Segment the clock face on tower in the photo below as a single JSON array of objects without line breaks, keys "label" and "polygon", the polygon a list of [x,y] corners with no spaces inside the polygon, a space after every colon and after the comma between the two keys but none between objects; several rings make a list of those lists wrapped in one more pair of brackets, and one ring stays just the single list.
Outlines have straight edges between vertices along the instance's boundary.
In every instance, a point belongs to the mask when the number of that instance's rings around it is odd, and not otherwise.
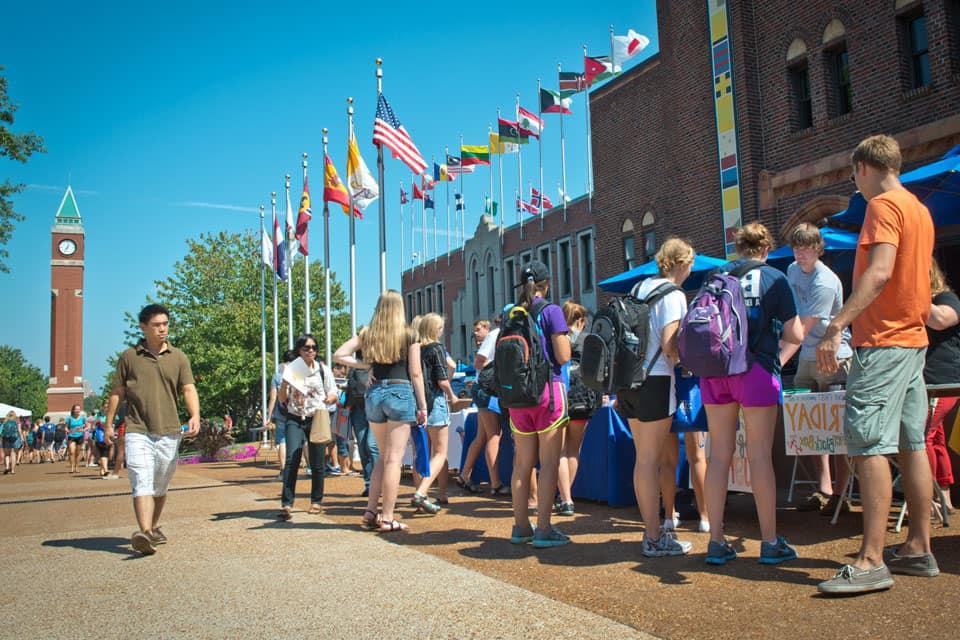
[{"label": "clock face on tower", "polygon": [[75,253],[77,249],[76,243],[72,240],[68,239],[64,239],[59,242],[57,246],[60,253],[65,256],[69,256]]}]

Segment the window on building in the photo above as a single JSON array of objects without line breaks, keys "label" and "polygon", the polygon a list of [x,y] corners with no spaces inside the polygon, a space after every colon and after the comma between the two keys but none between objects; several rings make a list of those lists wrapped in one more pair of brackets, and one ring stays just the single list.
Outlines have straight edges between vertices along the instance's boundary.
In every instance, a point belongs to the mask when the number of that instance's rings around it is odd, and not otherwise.
[{"label": "window on building", "polygon": [[412,292],[407,294],[406,308],[407,322],[411,322],[414,315],[415,315],[414,298]]},{"label": "window on building", "polygon": [[513,296],[516,285],[516,279],[517,275],[516,270],[516,263],[513,257],[505,259],[504,264],[505,290],[508,297]]},{"label": "window on building", "polygon": [[809,72],[807,62],[803,60],[792,65],[789,69],[789,74],[794,106],[795,131],[810,128],[813,124],[812,103],[809,79]]},{"label": "window on building", "polygon": [[551,256],[550,247],[549,245],[545,245],[538,248],[538,260],[544,264],[547,268],[550,273],[552,274]]},{"label": "window on building", "polygon": [[562,298],[569,298],[572,294],[572,271],[570,242],[568,239],[558,240],[557,246],[558,260],[558,275],[559,293]]},{"label": "window on building", "polygon": [[624,271],[632,269],[638,264],[636,259],[635,242],[634,236],[632,234],[623,238],[624,266]]},{"label": "window on building", "polygon": [[830,117],[838,117],[849,113],[852,109],[852,90],[847,49],[845,44],[840,44],[827,51],[825,57],[831,84],[830,89],[831,96]]},{"label": "window on building", "polygon": [[903,16],[903,21],[906,35],[907,53],[907,60],[909,71],[910,88],[914,89],[931,85],[931,74],[928,47],[926,16],[921,12],[914,12]]},{"label": "window on building", "polygon": [[434,308],[434,291],[432,287],[428,287],[426,290],[426,311],[429,313],[433,312]]},{"label": "window on building", "polygon": [[526,264],[532,261],[532,252],[528,251],[523,251],[520,255],[521,264]]},{"label": "window on building", "polygon": [[442,315],[444,312],[443,283],[437,283],[436,286],[437,312]]},{"label": "window on building", "polygon": [[[467,329],[466,325],[462,324],[460,326],[460,342],[461,352],[464,358],[469,358],[471,351],[468,344],[467,339]],[[473,364],[471,362],[467,364]]]},{"label": "window on building", "polygon": [[651,211],[647,211],[643,216],[641,221],[643,244],[643,255],[645,262],[653,259],[657,250],[656,235],[654,226],[655,224],[655,216]]},{"label": "window on building", "polygon": [[587,231],[579,234],[578,238],[581,293],[593,291],[595,278],[594,264],[593,237],[592,231]]},{"label": "window on building", "polygon": [[481,312],[480,301],[480,273],[478,263],[476,259],[474,259],[471,264],[472,288],[473,305],[472,312],[475,317],[479,317]]},{"label": "window on building", "polygon": [[496,281],[495,276],[495,267],[492,258],[488,258],[486,271],[487,285],[487,297],[489,314],[491,317],[495,315],[496,311],[496,289],[495,285]]},{"label": "window on building", "polygon": [[423,293],[421,289],[416,292],[416,315],[423,315]]}]

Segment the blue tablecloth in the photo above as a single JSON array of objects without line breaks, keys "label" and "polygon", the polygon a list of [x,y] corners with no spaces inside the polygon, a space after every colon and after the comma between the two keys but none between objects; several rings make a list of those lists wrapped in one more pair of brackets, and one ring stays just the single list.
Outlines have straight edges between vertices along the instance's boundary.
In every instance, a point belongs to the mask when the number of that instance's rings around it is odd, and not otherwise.
[{"label": "blue tablecloth", "polygon": [[601,407],[594,415],[588,424],[581,450],[580,464],[572,490],[573,497],[606,502],[611,506],[619,507],[635,505],[636,501],[633,488],[633,470],[635,463],[635,450],[629,427],[611,407]]},{"label": "blue tablecloth", "polygon": [[[512,435],[506,419],[498,414],[501,422],[501,434],[498,458],[498,471],[502,484],[510,487],[512,473],[514,450]],[[477,420],[477,413],[470,413],[464,423],[464,437],[459,469],[463,469],[464,462],[470,445],[476,437],[478,425]],[[489,482],[489,474],[484,453],[482,449],[473,468],[470,481],[474,483]]]}]

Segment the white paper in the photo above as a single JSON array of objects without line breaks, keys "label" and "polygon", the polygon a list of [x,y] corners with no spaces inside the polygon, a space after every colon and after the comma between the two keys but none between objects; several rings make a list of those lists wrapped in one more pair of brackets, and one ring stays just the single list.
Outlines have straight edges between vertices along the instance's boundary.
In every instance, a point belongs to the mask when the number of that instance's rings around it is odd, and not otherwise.
[{"label": "white paper", "polygon": [[282,380],[287,382],[291,386],[303,394],[307,394],[306,377],[312,373],[310,368],[302,358],[298,357],[292,362],[286,365],[283,370],[282,376]]}]

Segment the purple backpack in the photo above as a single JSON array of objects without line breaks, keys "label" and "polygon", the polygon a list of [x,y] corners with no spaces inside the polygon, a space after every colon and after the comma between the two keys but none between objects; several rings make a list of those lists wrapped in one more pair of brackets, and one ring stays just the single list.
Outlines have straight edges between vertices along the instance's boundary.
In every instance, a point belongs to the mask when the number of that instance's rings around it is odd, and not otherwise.
[{"label": "purple backpack", "polygon": [[714,377],[735,375],[747,372],[750,365],[748,330],[748,316],[741,286],[740,278],[764,264],[759,261],[748,261],[731,271],[716,271],[709,275],[681,321],[678,333],[678,349],[682,365],[696,375],[702,377]]}]

